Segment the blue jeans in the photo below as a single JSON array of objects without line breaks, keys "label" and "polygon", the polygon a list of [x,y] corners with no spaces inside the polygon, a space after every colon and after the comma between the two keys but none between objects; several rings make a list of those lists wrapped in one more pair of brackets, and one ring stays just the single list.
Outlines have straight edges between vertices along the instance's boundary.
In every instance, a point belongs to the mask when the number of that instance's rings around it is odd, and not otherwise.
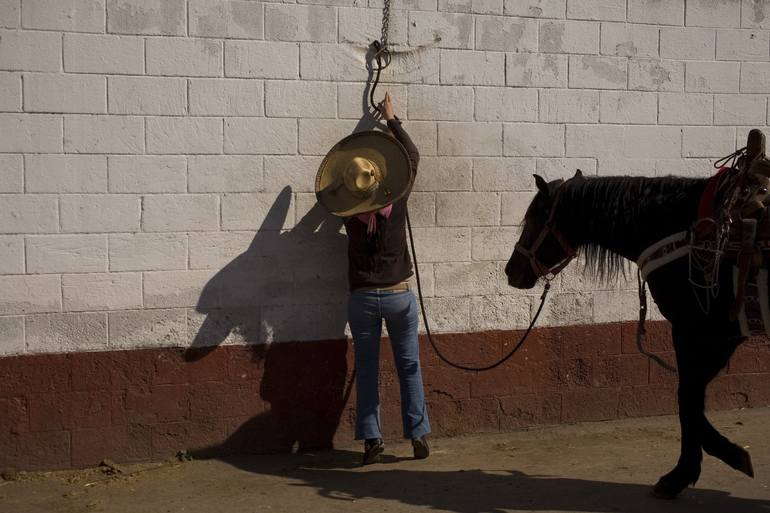
[{"label": "blue jeans", "polygon": [[369,292],[352,292],[349,297],[348,308],[348,318],[353,338],[356,368],[357,411],[355,439],[381,438],[379,404],[379,363],[382,322],[384,318],[390,340],[400,384],[403,431],[404,438],[418,438],[430,432],[429,423],[420,368],[418,334],[418,310],[414,294],[410,291],[373,291]]}]

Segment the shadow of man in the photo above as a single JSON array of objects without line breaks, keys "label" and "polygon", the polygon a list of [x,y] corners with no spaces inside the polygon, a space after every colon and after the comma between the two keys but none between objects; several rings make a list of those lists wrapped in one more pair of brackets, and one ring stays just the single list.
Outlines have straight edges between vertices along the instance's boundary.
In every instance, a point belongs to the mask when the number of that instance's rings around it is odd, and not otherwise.
[{"label": "shadow of man", "polygon": [[[243,375],[261,374],[259,397],[270,404],[269,410],[252,417],[239,425],[222,444],[193,452],[197,457],[210,457],[222,454],[333,448],[333,438],[349,398],[355,376],[348,376],[348,345],[345,338],[347,285],[347,236],[341,233],[342,220],[329,215],[317,202],[289,232],[281,232],[291,203],[291,187],[286,187],[281,191],[247,250],[228,264],[206,284],[196,309],[206,317],[185,356],[188,361],[200,359],[223,343],[240,343],[249,346],[251,370]],[[377,112],[371,109],[369,94],[373,86],[375,49],[369,46],[366,56],[368,79],[361,98],[362,113],[353,132],[376,129],[385,130]],[[354,413],[350,410],[347,423],[352,429]],[[316,341],[312,343],[285,342],[307,340]]]},{"label": "shadow of man", "polygon": [[[232,419],[227,440],[222,444],[197,451],[198,457],[231,453],[270,452],[330,447],[346,402],[345,386],[348,382],[347,343],[345,336],[346,314],[346,236],[340,232],[342,221],[329,215],[317,202],[290,231],[282,231],[292,200],[292,189],[286,186],[279,194],[247,249],[226,265],[206,284],[195,309],[205,317],[185,355],[187,362],[200,360],[223,344],[232,345],[228,350],[228,367],[242,363],[243,374],[229,372],[235,388],[246,387],[234,393],[238,398],[232,400],[248,403],[239,410],[241,414],[258,414]],[[258,397],[248,397],[248,390],[254,391],[254,380],[259,380]]]},{"label": "shadow of man", "polygon": [[[351,501],[384,501],[398,510],[419,508],[458,513],[518,511],[535,512],[598,512],[647,513],[653,511],[663,513],[723,513],[757,513],[770,510],[770,500],[735,496],[726,491],[703,488],[687,488],[677,501],[665,501],[652,497],[648,484],[530,473],[506,468],[497,468],[491,462],[482,469],[460,469],[461,463],[453,463],[445,458],[435,466],[408,469],[398,466],[399,458],[391,457],[378,466],[372,466],[364,474],[360,473],[360,453],[342,450],[313,454],[285,455],[268,458],[240,457],[227,458],[227,462],[239,469],[258,474],[292,479],[292,486],[305,488],[318,497],[317,509],[330,509],[329,500],[341,501],[339,509],[347,511]],[[463,458],[459,453],[451,457]]]}]

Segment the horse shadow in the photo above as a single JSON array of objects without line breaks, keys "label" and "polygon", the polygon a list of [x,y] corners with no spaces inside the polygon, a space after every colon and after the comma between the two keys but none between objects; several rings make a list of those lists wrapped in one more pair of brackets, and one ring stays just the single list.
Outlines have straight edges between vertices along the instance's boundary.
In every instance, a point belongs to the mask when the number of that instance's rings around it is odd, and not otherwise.
[{"label": "horse shadow", "polygon": [[423,464],[416,470],[388,469],[388,464],[398,460],[393,458],[364,472],[353,470],[360,465],[360,453],[342,450],[277,456],[271,458],[235,457],[225,459],[229,464],[251,473],[289,477],[295,482],[288,486],[311,487],[320,497],[347,502],[368,499],[387,501],[434,510],[461,513],[517,511],[572,512],[590,511],[595,512],[645,513],[651,512],[670,513],[753,513],[770,512],[770,500],[740,498],[718,490],[690,488],[684,491],[677,501],[666,501],[650,496],[651,487],[645,484],[625,483],[532,474],[510,469],[433,470]]},{"label": "horse shadow", "polygon": [[206,283],[197,302],[196,310],[202,320],[190,345],[184,352],[184,360],[193,362],[207,357],[223,344],[234,346],[226,353],[228,359],[240,361],[243,378],[237,383],[244,389],[239,419],[231,418],[230,435],[222,444],[197,451],[201,455],[283,451],[331,446],[349,393],[348,346],[345,333],[346,319],[346,236],[340,232],[341,220],[329,215],[317,202],[292,229],[283,231],[293,196],[291,187],[285,187],[278,195],[246,250],[229,262]]}]

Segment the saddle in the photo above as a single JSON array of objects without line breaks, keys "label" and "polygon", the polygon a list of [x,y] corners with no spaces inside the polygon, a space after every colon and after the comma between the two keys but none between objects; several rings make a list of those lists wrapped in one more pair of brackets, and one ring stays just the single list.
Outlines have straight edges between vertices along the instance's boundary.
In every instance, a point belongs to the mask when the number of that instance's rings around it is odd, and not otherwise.
[{"label": "saddle", "polygon": [[[668,370],[676,370],[655,355],[644,351],[642,344],[646,331],[644,327],[647,311],[646,290],[645,286],[648,275],[656,269],[685,256],[689,257],[689,280],[704,313],[708,312],[710,299],[719,293],[719,266],[725,261],[733,265],[733,287],[735,300],[730,309],[730,318],[739,322],[742,334],[746,336],[764,334],[770,336],[770,292],[768,282],[770,259],[770,159],[766,158],[764,133],[754,128],[749,134],[746,146],[714,164],[721,169],[707,184],[699,206],[696,220],[690,230],[672,234],[645,249],[637,259],[637,273],[640,304],[636,343],[640,351]],[[698,289],[706,291],[705,306],[697,293]]]},{"label": "saddle", "polygon": [[[747,290],[751,289],[752,303],[758,293],[758,273],[770,263],[770,162],[765,153],[766,143],[765,136],[759,129],[750,130],[746,147],[722,160],[726,163],[732,160],[729,166],[722,167],[707,185],[699,210],[699,217],[690,233],[691,254],[698,258],[698,251],[714,254],[714,262],[704,259],[700,270],[703,289],[716,286],[716,270],[722,260],[734,265],[734,285],[735,299],[730,311],[730,317],[733,321],[743,314]],[[692,258],[691,260],[691,283],[693,279]],[[712,211],[711,215],[705,214],[710,207]]]}]

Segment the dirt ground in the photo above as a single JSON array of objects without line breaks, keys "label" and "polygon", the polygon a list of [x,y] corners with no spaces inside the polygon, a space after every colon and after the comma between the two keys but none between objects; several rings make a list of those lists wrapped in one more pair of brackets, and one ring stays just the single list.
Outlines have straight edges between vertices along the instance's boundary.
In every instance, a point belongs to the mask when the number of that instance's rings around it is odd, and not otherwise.
[{"label": "dirt ground", "polygon": [[540,428],[507,433],[432,439],[432,457],[421,461],[411,460],[411,446],[400,441],[388,443],[384,462],[361,468],[359,445],[311,454],[254,456],[202,461],[178,461],[85,470],[76,472],[22,473],[0,481],[0,513],[148,512],[159,513],[356,512],[390,512],[435,511],[460,513],[520,511],[535,512],[585,512],[770,513],[770,408],[711,413],[714,424],[729,438],[750,448],[757,477],[753,480],[706,456],[700,481],[674,501],[662,501],[649,496],[650,486],[673,465],[678,455],[678,424],[674,416]]}]

